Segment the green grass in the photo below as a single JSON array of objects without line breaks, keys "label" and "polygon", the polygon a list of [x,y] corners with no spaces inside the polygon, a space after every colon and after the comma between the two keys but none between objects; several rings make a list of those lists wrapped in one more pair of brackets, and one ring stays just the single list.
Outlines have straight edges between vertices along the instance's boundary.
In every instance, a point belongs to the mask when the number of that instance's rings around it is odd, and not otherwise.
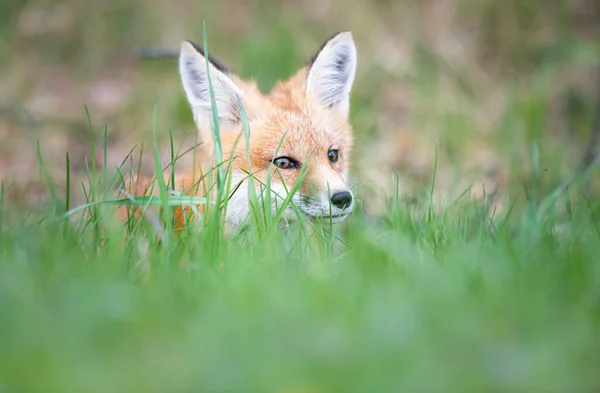
[{"label": "green grass", "polygon": [[[66,154],[67,191],[63,200],[57,191],[35,217],[15,210],[4,202],[5,183],[0,187],[0,391],[87,392],[190,392],[205,391],[344,392],[417,391],[485,392],[496,391],[531,392],[595,391],[600,385],[600,258],[600,208],[577,181],[556,191],[543,186],[538,154],[532,149],[533,180],[508,191],[506,211],[497,214],[465,195],[441,210],[432,206],[436,172],[431,174],[430,187],[414,197],[418,202],[415,206],[401,195],[389,195],[385,216],[376,219],[366,214],[361,204],[342,226],[301,222],[279,231],[278,220],[288,198],[276,214],[261,214],[259,197],[252,194],[251,226],[226,238],[218,207],[224,205],[236,185],[228,182],[229,163],[223,162],[215,183],[219,194],[202,222],[187,226],[179,240],[167,229],[156,228],[153,213],[119,226],[113,216],[115,204],[138,204],[141,208],[158,207],[168,223],[174,203],[202,204],[210,201],[170,193],[165,182],[158,181],[159,198],[111,198],[126,174],[119,170],[110,178],[107,168],[90,167],[84,184],[74,184]],[[87,197],[85,206],[72,206],[70,195],[79,187]],[[168,169],[161,165],[153,127],[157,175]],[[40,178],[51,185],[55,180],[49,179],[40,154]],[[171,146],[171,169],[177,158]],[[250,130],[244,121],[246,144]]]},{"label": "green grass", "polygon": [[[360,210],[331,235],[317,228],[314,238],[294,227],[257,238],[246,232],[212,249],[210,228],[190,228],[189,244],[155,245],[152,231],[131,233],[125,241],[118,229],[107,230],[99,222],[73,223],[63,232],[60,223],[2,223],[0,242],[0,307],[4,319],[0,327],[0,388],[5,391],[147,391],[293,391],[393,391],[591,391],[598,386],[600,301],[599,226],[586,204],[573,205],[563,213],[551,208],[540,216],[540,207],[526,202],[509,217],[499,217],[492,223],[479,207],[467,202],[439,213],[417,212],[398,199],[391,198],[388,217],[372,224]],[[104,217],[111,207],[99,207],[96,217]]]}]

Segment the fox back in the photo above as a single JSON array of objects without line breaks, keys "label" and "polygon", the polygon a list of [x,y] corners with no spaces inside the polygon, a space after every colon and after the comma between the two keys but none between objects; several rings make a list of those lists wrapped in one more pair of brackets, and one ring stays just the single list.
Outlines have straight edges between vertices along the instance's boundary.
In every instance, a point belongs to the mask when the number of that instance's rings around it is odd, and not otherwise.
[{"label": "fox back", "polygon": [[[261,192],[261,183],[265,185],[267,175],[271,172],[271,191],[274,195],[272,209],[285,198],[303,171],[304,175],[290,202],[309,219],[325,218],[337,222],[344,220],[354,207],[354,196],[348,184],[349,167],[353,144],[352,128],[349,122],[349,101],[357,64],[356,49],[351,32],[340,32],[326,40],[310,61],[287,80],[281,81],[267,94],[263,94],[254,81],[244,80],[228,70],[213,58],[206,58],[203,48],[189,41],[181,43],[179,70],[182,83],[198,132],[201,173],[207,173],[215,164],[214,142],[212,135],[214,122],[210,89],[212,85],[221,141],[223,160],[231,167],[232,185],[237,188],[229,201],[226,213],[226,222],[234,228],[245,222],[249,212],[248,191],[248,174],[252,173],[257,195]],[[246,150],[242,113],[246,114],[250,132],[249,142]],[[292,207],[286,207],[285,215],[292,220],[295,216]]]}]

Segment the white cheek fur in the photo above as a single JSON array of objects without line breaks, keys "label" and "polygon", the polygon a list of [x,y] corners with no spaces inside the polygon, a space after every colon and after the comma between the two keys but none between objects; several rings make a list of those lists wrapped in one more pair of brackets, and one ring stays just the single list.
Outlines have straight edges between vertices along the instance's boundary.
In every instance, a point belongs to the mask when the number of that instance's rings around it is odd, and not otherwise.
[{"label": "white cheek fur", "polygon": [[[245,223],[249,215],[250,210],[249,199],[249,182],[248,175],[244,173],[233,173],[231,181],[232,189],[238,188],[229,200],[226,215],[226,220],[230,226],[235,228]],[[287,194],[284,185],[274,182],[271,185],[271,208],[272,212],[276,212],[278,205],[279,207]],[[255,188],[259,205],[262,209],[264,203],[266,190],[255,180]]]}]

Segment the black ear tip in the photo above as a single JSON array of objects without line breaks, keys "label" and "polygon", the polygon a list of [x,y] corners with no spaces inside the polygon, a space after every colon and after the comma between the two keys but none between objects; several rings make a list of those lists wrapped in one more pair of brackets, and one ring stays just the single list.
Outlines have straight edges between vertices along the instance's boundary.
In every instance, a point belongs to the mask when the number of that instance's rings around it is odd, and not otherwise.
[{"label": "black ear tip", "polygon": [[333,34],[331,38],[333,38],[341,34],[343,34],[352,35],[352,31],[350,30],[339,30],[341,31],[337,31],[334,35]]},{"label": "black ear tip", "polygon": [[204,48],[198,44],[190,40],[186,40],[186,42],[190,44],[195,50],[204,56],[205,55]]},{"label": "black ear tip", "polygon": [[[211,64],[220,71],[226,74],[229,74],[229,71],[225,65],[220,61],[213,56],[209,54],[208,59]],[[206,57],[205,51],[203,47],[190,40],[186,40],[186,42],[190,44],[194,49],[204,57]]]},{"label": "black ear tip", "polygon": [[349,30],[339,30],[330,36],[322,43],[320,47],[313,56],[307,63],[307,67],[311,67],[321,52],[325,47],[330,42],[337,37],[342,34],[348,34],[352,35],[351,31]]},{"label": "black ear tip", "polygon": [[332,40],[340,35],[344,34],[347,35],[352,35],[352,32],[349,30],[339,30],[326,39],[323,45],[325,45]]}]

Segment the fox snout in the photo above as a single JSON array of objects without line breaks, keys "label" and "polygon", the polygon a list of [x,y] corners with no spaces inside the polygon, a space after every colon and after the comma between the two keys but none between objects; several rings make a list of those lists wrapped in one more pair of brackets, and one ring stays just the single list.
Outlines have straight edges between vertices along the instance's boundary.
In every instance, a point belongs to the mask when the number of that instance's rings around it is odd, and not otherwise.
[{"label": "fox snout", "polygon": [[309,191],[302,195],[302,191],[293,199],[295,203],[307,217],[317,219],[321,218],[328,219],[332,218],[334,222],[342,221],[352,212],[354,205],[354,195],[346,185],[338,183],[335,187],[330,184]]}]

